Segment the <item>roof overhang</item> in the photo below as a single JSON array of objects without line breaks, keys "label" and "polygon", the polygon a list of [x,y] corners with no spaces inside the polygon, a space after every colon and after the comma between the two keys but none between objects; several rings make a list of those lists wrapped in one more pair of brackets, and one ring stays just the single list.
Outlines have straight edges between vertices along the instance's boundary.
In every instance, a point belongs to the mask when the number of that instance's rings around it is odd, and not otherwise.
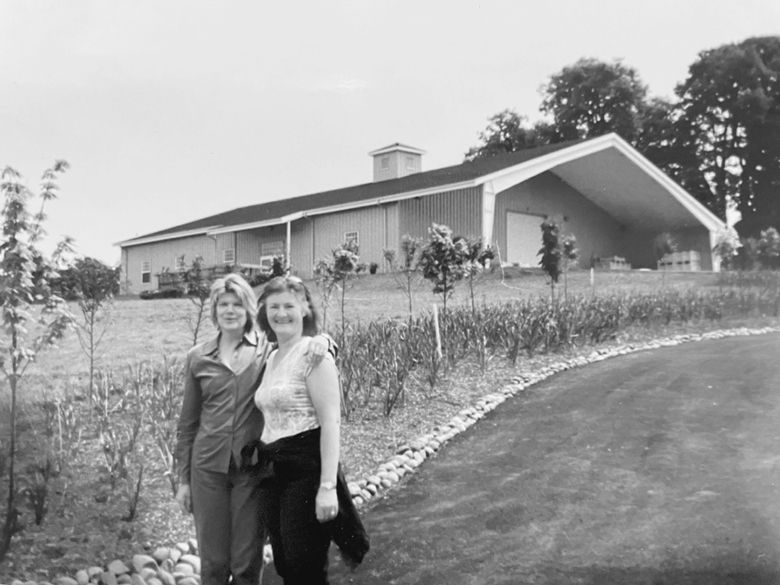
[{"label": "roof overhang", "polygon": [[498,193],[545,172],[553,173],[622,224],[631,227],[641,226],[643,230],[658,232],[693,227],[701,225],[713,233],[725,229],[725,223],[721,220],[636,150],[615,134],[608,134],[490,174],[483,177],[484,182],[490,184],[492,191]]},{"label": "roof overhang", "polygon": [[186,230],[158,235],[152,235],[115,242],[114,245],[122,247],[127,247],[168,240],[203,235],[208,235],[210,231],[219,226],[210,226],[191,230]]}]

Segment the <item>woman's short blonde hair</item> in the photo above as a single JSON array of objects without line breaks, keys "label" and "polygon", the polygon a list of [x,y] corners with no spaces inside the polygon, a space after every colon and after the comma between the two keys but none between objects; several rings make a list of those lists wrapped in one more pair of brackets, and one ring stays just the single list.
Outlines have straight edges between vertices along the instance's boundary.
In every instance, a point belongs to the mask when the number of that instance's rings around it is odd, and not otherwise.
[{"label": "woman's short blonde hair", "polygon": [[218,327],[217,316],[217,305],[220,297],[226,293],[232,293],[236,295],[247,312],[247,316],[244,328],[245,332],[247,333],[253,330],[255,326],[257,315],[257,298],[252,288],[243,277],[234,273],[232,273],[215,281],[211,287],[209,300],[211,320],[215,327]]}]

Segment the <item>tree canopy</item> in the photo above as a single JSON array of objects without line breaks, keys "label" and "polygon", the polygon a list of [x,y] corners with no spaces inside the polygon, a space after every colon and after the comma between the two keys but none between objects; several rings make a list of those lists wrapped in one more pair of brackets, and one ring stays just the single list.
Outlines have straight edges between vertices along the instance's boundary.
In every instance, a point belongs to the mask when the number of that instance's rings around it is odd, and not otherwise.
[{"label": "tree canopy", "polygon": [[724,218],[729,201],[737,205],[743,218],[738,228],[745,235],[756,235],[768,226],[780,224],[780,36],[752,38],[701,52],[690,66],[686,79],[677,86],[674,101],[650,97],[637,71],[619,61],[609,63],[590,58],[582,59],[552,75],[542,89],[541,111],[548,120],[531,124],[525,116],[508,109],[489,118],[488,126],[479,135],[480,143],[465,154],[468,161],[550,143],[590,138],[612,132],[619,134],[718,216]]},{"label": "tree canopy", "polygon": [[488,127],[478,135],[483,144],[472,148],[466,153],[465,158],[470,161],[490,157],[497,154],[521,150],[549,143],[548,127],[541,122],[534,126],[529,126],[526,118],[509,109],[505,109],[489,118]]},{"label": "tree canopy", "polygon": [[595,137],[614,131],[630,142],[634,141],[641,126],[640,115],[644,108],[647,91],[636,70],[619,62],[607,63],[592,58],[582,59],[553,75],[542,90],[543,98],[540,110],[551,118],[555,142]]},{"label": "tree canopy", "polygon": [[687,79],[675,89],[679,99],[679,118],[677,136],[684,148],[695,153],[696,162],[713,192],[713,203],[709,206],[718,212],[724,210],[728,199],[736,202],[743,218],[740,231],[754,235],[767,226],[780,224],[780,36],[747,39],[741,43],[724,45],[701,53],[689,69]]}]

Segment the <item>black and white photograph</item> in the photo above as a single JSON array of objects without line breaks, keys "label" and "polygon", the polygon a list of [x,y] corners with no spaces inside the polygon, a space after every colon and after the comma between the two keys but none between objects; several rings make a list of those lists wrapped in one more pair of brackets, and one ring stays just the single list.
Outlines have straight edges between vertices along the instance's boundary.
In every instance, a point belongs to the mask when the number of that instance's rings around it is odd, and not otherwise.
[{"label": "black and white photograph", "polygon": [[0,585],[780,585],[780,3],[763,0],[627,0],[532,2],[513,0],[295,0],[273,3],[238,0],[0,0]]}]

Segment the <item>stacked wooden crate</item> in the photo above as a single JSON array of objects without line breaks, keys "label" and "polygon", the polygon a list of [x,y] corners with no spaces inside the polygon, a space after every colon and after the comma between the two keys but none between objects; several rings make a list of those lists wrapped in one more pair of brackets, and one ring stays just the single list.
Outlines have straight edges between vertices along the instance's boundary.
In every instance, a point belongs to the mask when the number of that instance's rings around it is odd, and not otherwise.
[{"label": "stacked wooden crate", "polygon": [[666,255],[658,261],[658,270],[675,271],[701,271],[701,256],[699,252],[695,250],[687,250],[670,253]]},{"label": "stacked wooden crate", "polygon": [[630,270],[631,266],[624,257],[618,256],[611,256],[609,257],[596,258],[593,263],[593,267],[598,270],[607,270],[611,271]]}]

